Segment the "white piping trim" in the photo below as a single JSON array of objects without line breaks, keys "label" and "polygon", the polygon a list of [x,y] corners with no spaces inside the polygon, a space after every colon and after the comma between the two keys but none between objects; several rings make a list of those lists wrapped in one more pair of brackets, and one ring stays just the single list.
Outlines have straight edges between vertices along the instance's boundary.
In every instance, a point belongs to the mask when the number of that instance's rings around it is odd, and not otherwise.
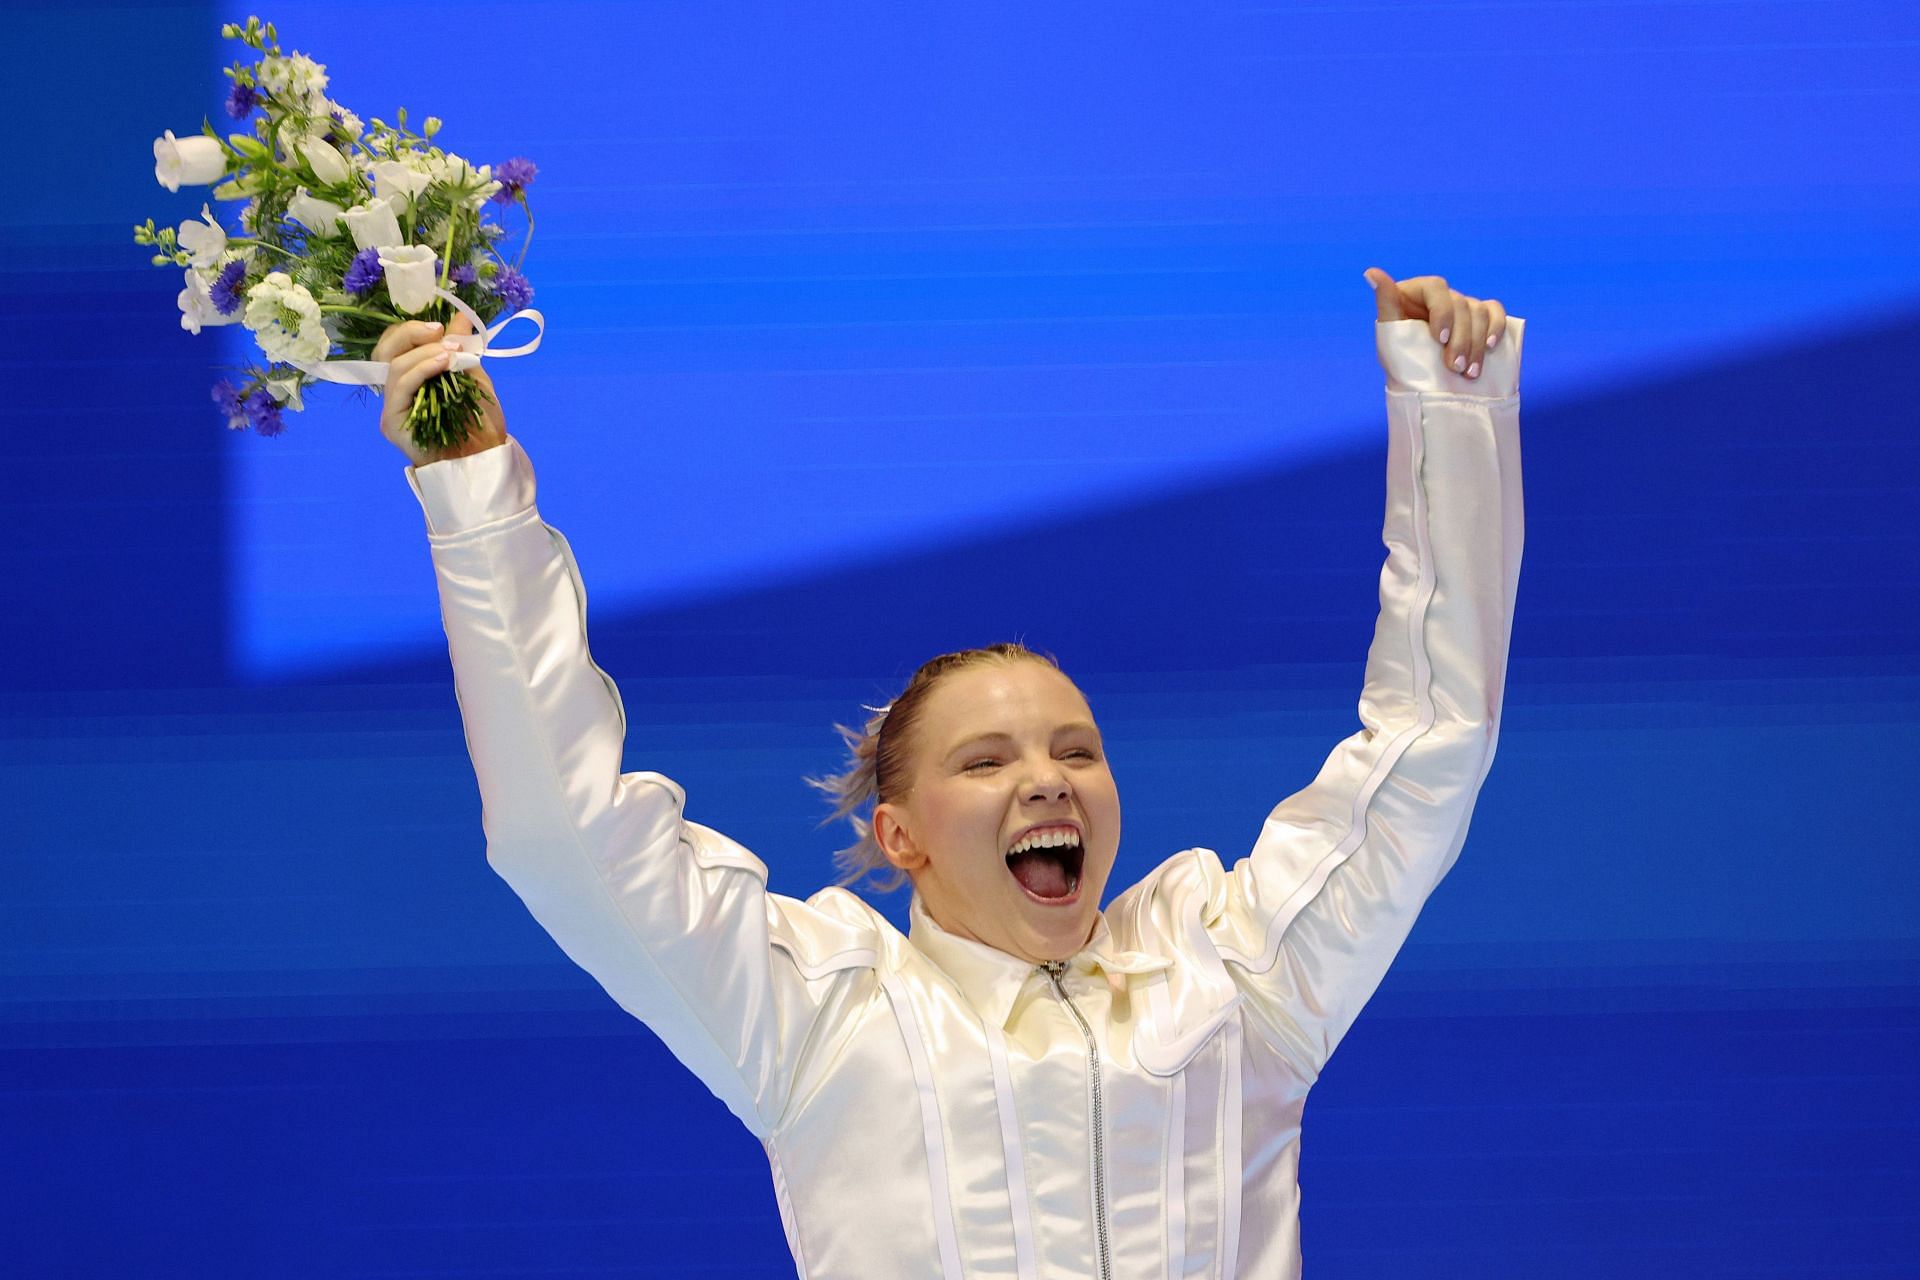
[{"label": "white piping trim", "polygon": [[1004,1033],[1003,1029],[982,1023],[986,1031],[995,1089],[1007,1175],[1007,1188],[1010,1200],[1018,1280],[1038,1280],[1034,1238],[1029,1206],[1022,1145],[1020,1139]]},{"label": "white piping trim", "polygon": [[796,1265],[798,1280],[808,1280],[808,1271],[798,1232],[797,1221],[783,1169],[770,1139],[763,1144],[770,1163],[780,1217],[790,1250]]},{"label": "white piping trim", "polygon": [[1184,1186],[1186,1082],[1185,1072],[1180,1072],[1171,1077],[1169,1114],[1164,1169],[1166,1268],[1167,1280],[1179,1280],[1185,1273],[1186,1238],[1185,1190]]},{"label": "white piping trim", "polygon": [[811,963],[805,961],[792,944],[782,939],[770,939],[769,946],[785,954],[798,972],[807,980],[814,980],[833,973],[854,968],[873,968],[877,966],[877,952],[870,948],[850,949]]},{"label": "white piping trim", "polygon": [[1237,1276],[1244,1175],[1242,1150],[1241,1025],[1236,1021],[1228,1024],[1223,1075],[1222,1103],[1225,1122],[1222,1145],[1222,1159],[1229,1176],[1222,1186],[1222,1239],[1220,1275],[1224,1278]]},{"label": "white piping trim", "polygon": [[956,1229],[950,1192],[942,1121],[923,1034],[909,995],[897,973],[882,977],[882,985],[887,994],[908,1051],[918,1093],[929,1167],[929,1186],[944,1280],[962,1280]]},{"label": "white piping trim", "polygon": [[1373,796],[1408,748],[1431,729],[1436,717],[1431,694],[1431,659],[1425,644],[1425,619],[1438,580],[1433,560],[1425,490],[1420,478],[1424,455],[1424,435],[1418,403],[1407,405],[1415,411],[1409,415],[1409,462],[1412,511],[1410,517],[1419,567],[1418,587],[1407,625],[1417,719],[1390,742],[1354,799],[1348,833],[1271,917],[1259,959],[1224,945],[1217,949],[1221,956],[1239,963],[1253,974],[1264,974],[1276,965],[1285,928],[1298,913],[1295,903],[1316,896],[1328,878],[1366,838],[1365,816]]}]

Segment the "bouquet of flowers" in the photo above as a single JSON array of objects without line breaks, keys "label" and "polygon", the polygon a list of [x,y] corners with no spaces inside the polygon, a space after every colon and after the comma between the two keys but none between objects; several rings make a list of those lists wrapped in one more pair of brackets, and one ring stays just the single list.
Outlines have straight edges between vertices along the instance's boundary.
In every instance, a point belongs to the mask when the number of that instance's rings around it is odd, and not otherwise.
[{"label": "bouquet of flowers", "polygon": [[[221,32],[260,54],[258,61],[229,66],[226,111],[234,120],[252,119],[252,132],[221,137],[204,120],[202,134],[178,139],[170,129],[153,143],[156,179],[171,192],[182,184],[213,184],[214,199],[246,201],[237,216],[242,236],[231,236],[203,203],[200,220],[157,230],[152,219],[134,229],[135,243],[154,246],[153,265],[185,267],[185,286],[178,296],[182,327],[197,335],[203,327],[241,323],[251,332],[266,363],[248,366],[240,383],[223,378],[212,391],[230,427],[276,436],[283,430],[282,408],[303,409],[302,388],[317,380],[384,387],[388,365],[369,358],[381,334],[394,322],[415,317],[446,322],[456,310],[473,326],[449,370],[429,380],[416,396],[408,421],[414,442],[424,450],[458,445],[480,421],[487,392],[464,373],[485,356],[524,356],[538,347],[545,320],[528,306],[534,291],[520,270],[533,228],[525,191],[537,170],[526,158],[511,158],[494,171],[430,144],[443,122],[428,116],[419,135],[408,130],[406,108],[397,110],[395,125],[361,119],[326,96],[327,70],[300,52],[282,55],[274,28],[250,16],[246,25],[224,24]],[[515,204],[528,216],[525,236],[511,265],[495,248],[505,229],[482,218],[489,207]],[[536,325],[533,341],[505,351],[487,345],[510,320],[525,317]]]}]

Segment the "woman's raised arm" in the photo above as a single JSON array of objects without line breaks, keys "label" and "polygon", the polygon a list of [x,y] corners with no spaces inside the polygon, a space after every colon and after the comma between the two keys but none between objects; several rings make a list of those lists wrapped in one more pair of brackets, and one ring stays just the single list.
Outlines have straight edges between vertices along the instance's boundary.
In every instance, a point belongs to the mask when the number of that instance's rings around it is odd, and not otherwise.
[{"label": "woman's raised arm", "polygon": [[[1375,340],[1387,377],[1388,451],[1380,604],[1358,709],[1363,728],[1336,746],[1312,783],[1275,807],[1251,851],[1212,892],[1207,930],[1263,1027],[1314,1079],[1380,983],[1432,890],[1454,864],[1497,742],[1523,538],[1518,381],[1525,322],[1499,309],[1500,339],[1470,377],[1488,335],[1486,304],[1450,292],[1437,276],[1430,308],[1402,306],[1402,293],[1382,298]],[[1438,341],[1449,319],[1479,332]]]},{"label": "woman's raised arm", "polygon": [[407,469],[407,478],[425,513],[459,705],[483,804],[487,859],[569,957],[590,973],[619,1004],[648,1025],[758,1137],[778,1127],[809,1032],[826,1003],[873,965],[874,937],[856,915],[768,894],[765,864],[724,835],[684,818],[682,788],[658,772],[621,772],[626,719],[618,687],[587,651],[585,589],[566,538],[539,518],[531,463],[517,439],[506,435],[501,445]]}]

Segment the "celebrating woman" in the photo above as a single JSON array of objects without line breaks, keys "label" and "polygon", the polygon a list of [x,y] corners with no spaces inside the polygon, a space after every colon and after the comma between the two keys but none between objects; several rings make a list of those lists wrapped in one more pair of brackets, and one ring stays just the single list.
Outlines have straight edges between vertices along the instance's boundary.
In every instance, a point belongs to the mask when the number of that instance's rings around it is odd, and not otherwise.
[{"label": "celebrating woman", "polygon": [[588,655],[584,587],[567,541],[538,515],[532,466],[494,401],[484,431],[445,456],[418,453],[404,421],[424,380],[460,367],[437,327],[413,321],[389,329],[373,356],[391,362],[381,431],[411,458],[406,475],[424,510],[465,732],[481,789],[488,859],[567,954],[668,1045],[765,1145],[787,1239],[803,1278],[1298,1276],[1300,1271],[1297,1169],[1305,1098],[1459,852],[1497,739],[1523,532],[1517,389],[1524,321],[1431,275],[1396,281],[1375,267],[1377,351],[1388,380],[1386,555],[1355,734],[1337,744],[1312,783],[1278,803],[1249,853],[1228,866],[1210,849],[1180,851],[1100,909],[1119,846],[1122,810],[1093,709],[1052,659],[1011,644],[936,656],[851,739],[846,771],[824,781],[860,837],[843,858],[850,872],[901,876],[913,886],[908,935],[842,886],[799,900],[769,893],[764,863],[714,828],[686,818],[683,789],[661,772],[621,772],[625,717],[617,685]]}]

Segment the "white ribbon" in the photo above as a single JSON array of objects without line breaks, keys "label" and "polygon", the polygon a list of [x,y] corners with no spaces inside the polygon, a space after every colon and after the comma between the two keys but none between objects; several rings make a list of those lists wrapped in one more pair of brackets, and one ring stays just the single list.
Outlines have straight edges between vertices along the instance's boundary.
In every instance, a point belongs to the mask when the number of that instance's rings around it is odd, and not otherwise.
[{"label": "white ribbon", "polygon": [[[477,367],[484,357],[506,358],[528,355],[538,348],[544,333],[544,316],[538,311],[530,308],[514,311],[489,329],[469,305],[444,288],[436,288],[434,296],[445,299],[474,326],[471,333],[445,335],[459,344],[459,352],[450,365],[450,372]],[[289,360],[289,364],[314,378],[341,384],[385,387],[391,365],[388,361],[334,360],[311,362]],[[531,341],[517,347],[502,349],[491,348],[490,342],[508,323],[523,318],[535,323],[537,332]]]}]

